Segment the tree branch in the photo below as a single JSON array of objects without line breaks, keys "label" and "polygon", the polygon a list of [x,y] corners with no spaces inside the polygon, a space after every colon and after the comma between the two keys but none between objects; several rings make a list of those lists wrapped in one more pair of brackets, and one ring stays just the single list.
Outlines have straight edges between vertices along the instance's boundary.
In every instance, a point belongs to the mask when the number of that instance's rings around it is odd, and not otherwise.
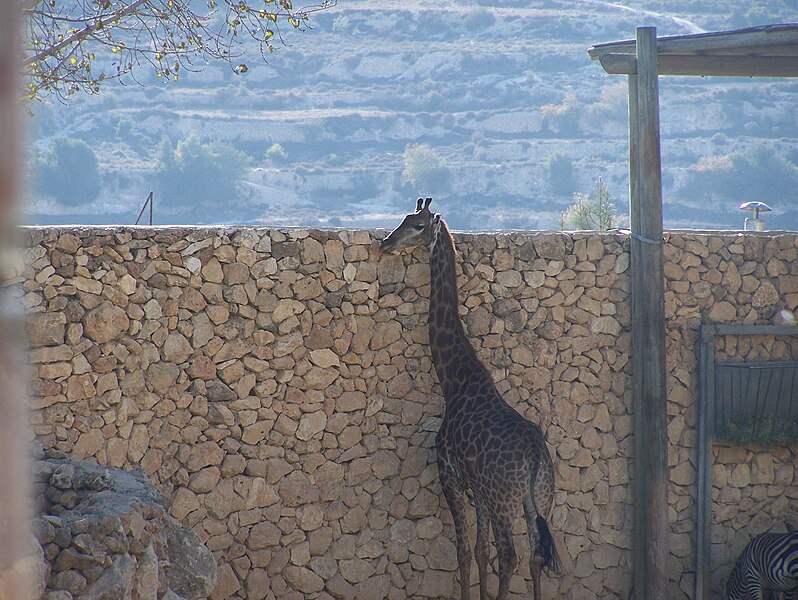
[{"label": "tree branch", "polygon": [[77,43],[89,37],[90,35],[117,20],[133,12],[140,6],[151,0],[135,0],[132,4],[96,21],[92,24],[85,27],[46,49],[41,51],[34,55],[25,59],[23,63],[25,67],[28,67],[58,53],[62,49],[72,44]]}]

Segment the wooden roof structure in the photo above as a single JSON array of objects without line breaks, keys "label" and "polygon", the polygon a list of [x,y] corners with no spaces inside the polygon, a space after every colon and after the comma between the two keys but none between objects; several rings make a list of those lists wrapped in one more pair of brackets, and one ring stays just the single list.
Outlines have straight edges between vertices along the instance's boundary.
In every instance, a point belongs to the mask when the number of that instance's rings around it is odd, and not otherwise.
[{"label": "wooden roof structure", "polygon": [[[662,198],[658,79],[660,75],[762,77],[798,77],[798,22],[698,34],[657,38],[655,27],[639,27],[635,39],[594,45],[588,51],[591,58],[600,62],[606,73],[628,75],[629,106],[630,234],[632,321],[632,344],[631,348],[634,444],[634,480],[633,583],[635,598],[659,598],[668,588],[666,569],[669,555],[668,490],[669,486],[665,339]],[[697,499],[695,600],[707,600],[710,592],[710,544],[708,523],[711,519],[711,441],[707,434],[707,414],[699,408],[699,438],[706,441],[698,447],[698,490]]]}]

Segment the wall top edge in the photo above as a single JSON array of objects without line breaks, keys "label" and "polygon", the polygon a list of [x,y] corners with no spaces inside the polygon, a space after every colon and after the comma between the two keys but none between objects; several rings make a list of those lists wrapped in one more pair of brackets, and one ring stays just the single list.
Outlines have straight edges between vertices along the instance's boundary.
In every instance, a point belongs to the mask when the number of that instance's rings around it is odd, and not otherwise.
[{"label": "wall top edge", "polygon": [[[23,232],[75,232],[97,235],[109,235],[128,231],[157,233],[162,232],[176,232],[185,231],[193,233],[227,233],[240,231],[267,232],[273,231],[341,233],[366,232],[375,237],[387,234],[391,230],[386,228],[331,228],[293,226],[247,225],[157,225],[153,226],[121,225],[93,225],[66,224],[62,225],[22,225],[17,228]],[[498,236],[538,235],[591,236],[595,235],[612,237],[617,236],[628,237],[629,230],[615,229],[607,231],[589,230],[574,230],[570,231],[505,229],[507,230],[485,230],[471,231],[451,230],[460,237],[473,238],[489,235]],[[786,235],[798,236],[798,231],[781,230],[751,231],[733,229],[729,230],[691,229],[664,229],[662,235],[685,235],[731,237],[760,237],[765,238]]]}]

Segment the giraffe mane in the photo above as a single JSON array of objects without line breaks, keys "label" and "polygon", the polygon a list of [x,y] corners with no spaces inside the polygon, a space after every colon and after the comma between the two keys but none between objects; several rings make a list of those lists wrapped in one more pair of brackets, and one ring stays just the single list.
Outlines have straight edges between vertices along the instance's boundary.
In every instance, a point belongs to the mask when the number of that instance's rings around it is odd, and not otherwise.
[{"label": "giraffe mane", "polygon": [[[450,288],[451,290],[453,304],[458,310],[460,305],[457,282],[456,267],[456,249],[453,237],[445,221],[441,217],[438,236],[441,242],[445,243],[449,251],[449,259],[452,264],[448,270],[451,275],[452,279]],[[458,328],[458,334],[462,336],[463,343],[469,356],[487,372],[484,366],[479,359],[474,348],[466,334],[464,325],[457,311],[455,320]]]}]

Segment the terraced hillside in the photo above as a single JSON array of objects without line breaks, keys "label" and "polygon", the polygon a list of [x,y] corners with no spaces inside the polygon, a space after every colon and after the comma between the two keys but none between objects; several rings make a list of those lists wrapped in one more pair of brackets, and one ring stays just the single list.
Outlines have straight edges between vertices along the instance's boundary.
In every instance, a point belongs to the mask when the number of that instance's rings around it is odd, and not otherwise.
[{"label": "terraced hillside", "polygon": [[[99,159],[103,190],[96,201],[68,207],[42,194],[33,194],[27,210],[29,222],[133,222],[149,189],[155,190],[157,223],[260,223],[290,225],[384,226],[418,194],[433,195],[455,229],[556,229],[575,192],[591,193],[599,176],[608,183],[619,212],[626,213],[627,175],[626,78],[607,75],[585,52],[592,44],[633,37],[637,25],[654,25],[663,36],[773,22],[798,21],[798,7],[785,0],[729,11],[724,0],[696,2],[511,1],[390,1],[339,0],[338,6],[314,17],[312,30],[293,37],[264,64],[249,60],[249,73],[239,77],[225,65],[209,65],[199,72],[185,74],[180,86],[162,85],[154,78],[141,85],[108,86],[99,96],[64,106],[35,107],[33,155],[43,155],[54,138],[64,136],[88,141]],[[798,228],[798,204],[793,191],[798,183],[798,120],[796,84],[786,80],[668,78],[661,82],[666,227],[739,227],[744,216],[735,207],[744,200],[762,199],[775,208],[779,227]],[[164,175],[155,176],[165,136],[173,145],[193,135],[203,142],[226,142],[247,156],[246,165],[225,199],[203,197],[202,186],[164,186]],[[437,168],[413,185],[405,175],[405,149],[414,144],[427,145],[438,158]]]}]

